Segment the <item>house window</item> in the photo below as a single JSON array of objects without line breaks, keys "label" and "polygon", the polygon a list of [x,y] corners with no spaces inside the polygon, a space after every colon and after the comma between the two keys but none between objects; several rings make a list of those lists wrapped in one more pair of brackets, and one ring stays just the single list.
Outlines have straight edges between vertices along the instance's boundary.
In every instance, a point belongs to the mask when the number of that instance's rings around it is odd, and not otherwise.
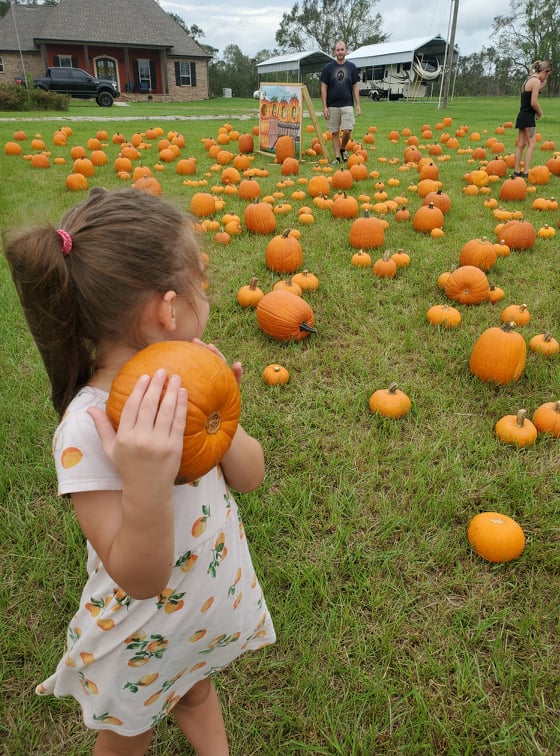
[{"label": "house window", "polygon": [[65,55],[59,55],[58,58],[58,66],[63,67],[73,67],[72,58],[71,56]]},{"label": "house window", "polygon": [[177,86],[196,86],[196,66],[194,62],[190,61],[176,61],[175,66],[176,82]]},{"label": "house window", "polygon": [[111,58],[101,57],[95,59],[95,67],[96,75],[98,78],[117,82],[117,68],[116,61]]},{"label": "house window", "polygon": [[4,71],[4,66],[3,59],[0,55],[0,72],[3,73]]},{"label": "house window", "polygon": [[150,64],[150,61],[147,59],[137,59],[138,75],[138,88],[142,91],[149,91],[152,87]]}]

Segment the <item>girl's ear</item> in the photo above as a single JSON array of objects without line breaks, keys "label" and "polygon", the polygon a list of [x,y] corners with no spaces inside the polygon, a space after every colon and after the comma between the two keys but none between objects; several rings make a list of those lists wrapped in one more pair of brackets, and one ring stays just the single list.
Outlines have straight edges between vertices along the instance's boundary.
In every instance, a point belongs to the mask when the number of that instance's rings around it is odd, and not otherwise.
[{"label": "girl's ear", "polygon": [[169,332],[175,332],[177,325],[175,314],[175,305],[177,294],[172,290],[166,292],[159,302],[158,309],[158,315],[159,321],[162,327]]}]

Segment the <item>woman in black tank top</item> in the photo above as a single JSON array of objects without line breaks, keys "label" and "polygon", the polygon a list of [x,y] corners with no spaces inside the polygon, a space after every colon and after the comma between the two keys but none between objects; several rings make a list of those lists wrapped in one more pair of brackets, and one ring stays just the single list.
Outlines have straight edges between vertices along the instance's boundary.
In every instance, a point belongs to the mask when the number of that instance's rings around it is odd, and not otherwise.
[{"label": "woman in black tank top", "polygon": [[[536,144],[536,120],[543,115],[538,99],[540,91],[544,86],[552,69],[552,63],[548,61],[536,61],[532,64],[530,74],[522,86],[520,108],[516,121],[515,126],[519,131],[515,153],[514,176],[520,176],[527,179],[530,166],[531,157]],[[521,164],[524,151],[523,170],[521,172]]]}]

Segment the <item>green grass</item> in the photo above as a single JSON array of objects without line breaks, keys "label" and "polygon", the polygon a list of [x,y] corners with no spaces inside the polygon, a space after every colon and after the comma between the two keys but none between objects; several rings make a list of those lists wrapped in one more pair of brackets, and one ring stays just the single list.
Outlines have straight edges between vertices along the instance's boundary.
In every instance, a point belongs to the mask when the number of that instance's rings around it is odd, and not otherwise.
[{"label": "green grass", "polygon": [[[240,309],[234,294],[254,274],[265,291],[280,277],[266,270],[263,253],[269,238],[243,233],[224,248],[208,238],[212,311],[206,335],[230,358],[243,361],[243,425],[262,440],[267,459],[267,476],[259,491],[239,497],[255,561],[276,626],[279,641],[272,647],[241,659],[217,678],[233,755],[314,754],[365,756],[372,754],[559,754],[560,559],[558,441],[541,435],[534,447],[522,451],[500,444],[492,431],[497,418],[560,397],[560,357],[546,359],[529,352],[525,372],[517,384],[499,387],[483,384],[469,374],[469,351],[482,330],[498,323],[502,305],[460,306],[463,324],[453,333],[429,327],[424,316],[430,305],[446,301],[435,280],[457,262],[462,244],[482,234],[494,240],[495,219],[482,198],[463,195],[464,174],[473,168],[467,149],[476,145],[466,136],[448,161],[439,163],[441,180],[453,203],[442,239],[434,240],[389,217],[384,248],[405,248],[412,264],[391,281],[350,265],[349,221],[334,220],[328,211],[315,209],[315,225],[302,228],[303,265],[319,277],[320,290],[305,296],[314,309],[318,334],[300,343],[276,343],[259,332],[254,312]],[[3,697],[0,712],[0,749],[11,756],[90,753],[94,735],[85,731],[73,702],[38,699],[33,687],[52,671],[62,651],[66,624],[78,599],[85,573],[83,540],[68,502],[57,499],[49,445],[55,422],[44,372],[25,328],[3,259],[0,263],[0,378],[1,626]],[[258,123],[255,100],[222,99],[192,104],[140,104],[106,110],[89,103],[72,103],[69,114],[6,115],[0,119],[0,145],[11,139],[16,127],[50,138],[56,127],[68,123],[74,131],[69,144],[82,144],[101,127],[129,135],[158,124],[186,135],[185,155],[198,157],[197,178],[203,178],[213,164],[199,141],[213,135],[226,120],[242,132]],[[367,168],[402,181],[390,194],[405,194],[413,211],[421,201],[408,187],[417,178],[378,158],[403,158],[404,138],[394,145],[386,138],[390,130],[434,125],[446,115],[480,133],[482,145],[499,124],[516,117],[517,98],[455,100],[445,112],[429,103],[365,103],[354,133],[359,141],[371,124],[377,127],[375,148],[370,151]],[[533,320],[521,331],[526,338],[546,329],[560,337],[558,242],[538,240],[535,249],[501,258],[488,277],[507,292],[503,304],[527,302]],[[27,161],[1,156],[0,214],[6,226],[47,218],[53,222],[81,196],[65,191],[68,165],[33,171]],[[465,532],[472,515],[493,509],[517,518],[528,538],[524,554],[513,563],[493,565],[477,557],[468,546]],[[367,406],[370,393],[394,380],[412,398],[412,412],[397,422],[371,415]],[[558,213],[531,210],[534,197],[558,195],[559,178],[553,176],[549,184],[514,206],[536,225],[558,225]],[[160,725],[151,752],[160,756],[190,753],[174,725]],[[170,166],[159,175],[165,196],[187,208],[193,192]],[[544,97],[540,134],[560,146],[560,123],[554,101]],[[275,360],[290,369],[291,382],[285,387],[264,387],[261,370]],[[256,154],[254,164],[269,170],[262,194],[272,193],[281,177],[270,157]],[[109,144],[110,161],[89,184],[122,187],[111,166],[117,150]],[[373,193],[373,179],[354,184],[352,194]],[[243,202],[228,197],[225,210],[243,215]],[[297,201],[292,213],[279,219],[279,229],[296,224]],[[313,176],[314,161],[305,159],[299,176]],[[510,155],[516,134],[508,129],[503,140]],[[551,157],[536,148],[533,166]],[[146,150],[144,164],[156,163],[156,150]],[[208,188],[219,182],[219,173],[210,172]],[[68,148],[51,148],[52,154],[68,155]]]}]

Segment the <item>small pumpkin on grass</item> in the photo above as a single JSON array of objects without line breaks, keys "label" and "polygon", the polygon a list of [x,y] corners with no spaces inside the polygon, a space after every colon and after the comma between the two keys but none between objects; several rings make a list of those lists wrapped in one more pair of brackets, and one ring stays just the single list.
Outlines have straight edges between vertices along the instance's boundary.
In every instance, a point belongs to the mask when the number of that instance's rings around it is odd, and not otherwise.
[{"label": "small pumpkin on grass", "polygon": [[552,401],[544,403],[537,408],[533,414],[532,421],[539,432],[549,434],[556,438],[560,438],[560,401]]},{"label": "small pumpkin on grass", "polygon": [[265,367],[262,374],[262,378],[267,385],[284,385],[289,382],[290,375],[288,370],[279,364],[273,363]]},{"label": "small pumpkin on grass", "polygon": [[530,321],[531,317],[528,308],[526,304],[518,305],[513,304],[504,308],[500,317],[502,323],[514,322],[518,326],[524,326]]},{"label": "small pumpkin on grass", "polygon": [[182,341],[165,341],[152,344],[141,350],[122,366],[112,384],[106,408],[107,414],[114,427],[118,427],[123,407],[139,377],[144,374],[153,376],[157,369],[166,368],[168,375],[177,374],[181,379],[181,384],[188,390],[188,405],[186,426],[184,431],[183,452],[176,483],[190,482],[201,477],[218,464],[228,449],[238,426],[241,408],[241,403],[239,387],[233,372],[226,362],[204,346]]},{"label": "small pumpkin on grass", "polygon": [[398,267],[407,267],[410,263],[410,255],[401,248],[399,248],[396,252],[391,255],[392,259],[394,260]]},{"label": "small pumpkin on grass", "polygon": [[435,305],[428,309],[426,316],[429,323],[434,326],[441,326],[448,329],[454,328],[460,326],[462,318],[459,310],[449,305],[443,304]]},{"label": "small pumpkin on grass", "polygon": [[407,394],[400,390],[396,382],[392,382],[387,389],[378,389],[369,397],[369,407],[371,412],[379,414],[385,417],[396,419],[405,415],[411,410],[411,401]]},{"label": "small pumpkin on grass", "polygon": [[508,562],[520,556],[525,547],[525,536],[520,525],[510,517],[497,512],[488,511],[480,513],[472,518],[468,527],[467,535],[469,543],[477,554],[488,561],[495,563]]},{"label": "small pumpkin on grass", "polygon": [[494,304],[503,299],[505,295],[505,293],[503,289],[494,284],[490,285],[488,300],[493,304]]},{"label": "small pumpkin on grass", "polygon": [[353,254],[351,260],[351,264],[357,267],[371,267],[372,263],[370,254],[361,249],[360,249],[355,253]]},{"label": "small pumpkin on grass", "polygon": [[287,291],[297,296],[302,296],[302,290],[300,286],[291,279],[282,279],[273,284],[273,291],[279,291],[277,290]]},{"label": "small pumpkin on grass", "polygon": [[318,289],[319,285],[319,278],[308,270],[306,269],[292,276],[292,282],[300,286],[303,291],[314,291]]},{"label": "small pumpkin on grass", "polygon": [[252,276],[248,284],[241,287],[238,291],[237,296],[237,300],[240,305],[245,308],[250,307],[256,307],[258,303],[264,295],[264,293],[262,289],[258,287],[258,279]]},{"label": "small pumpkin on grass", "polygon": [[527,446],[533,445],[536,441],[538,433],[534,423],[527,419],[527,409],[521,409],[514,415],[506,415],[499,419],[495,426],[495,430],[496,434],[501,441],[507,444],[511,444],[521,448]]},{"label": "small pumpkin on grass", "polygon": [[556,354],[560,351],[560,343],[554,338],[550,332],[545,332],[536,335],[531,338],[529,342],[529,346],[530,350],[547,356],[552,356]]},{"label": "small pumpkin on grass", "polygon": [[525,367],[526,361],[526,346],[524,338],[514,330],[515,324],[509,323],[499,327],[491,327],[485,330],[476,341],[470,356],[470,371],[484,382],[492,382],[501,385],[517,381],[520,377]]},{"label": "small pumpkin on grass", "polygon": [[373,272],[377,277],[384,278],[392,278],[397,275],[398,267],[397,263],[392,257],[391,250],[386,250],[381,258],[378,258],[373,265]]}]

